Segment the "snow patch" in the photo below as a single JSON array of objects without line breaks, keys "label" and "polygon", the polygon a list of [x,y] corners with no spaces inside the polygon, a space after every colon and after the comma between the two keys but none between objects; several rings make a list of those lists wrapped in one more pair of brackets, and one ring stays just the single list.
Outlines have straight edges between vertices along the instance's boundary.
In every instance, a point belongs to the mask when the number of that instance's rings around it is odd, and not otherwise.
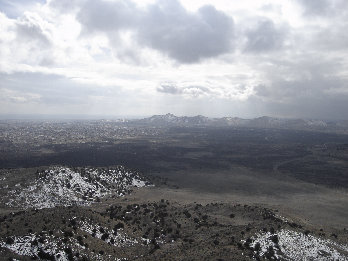
[{"label": "snow patch", "polygon": [[285,229],[283,229],[278,232],[273,234],[269,232],[265,233],[265,232],[260,233],[251,239],[250,247],[254,249],[255,254],[262,257],[272,256],[278,259],[280,258],[284,260],[315,260],[319,261],[332,260],[337,260],[348,261],[347,254],[348,256],[348,247],[337,243],[331,240],[319,238],[312,235],[307,235],[303,233]]},{"label": "snow patch", "polygon": [[111,169],[104,169],[84,168],[74,169],[63,167],[53,167],[38,173],[38,177],[31,185],[24,188],[17,187],[13,190],[9,192],[7,205],[12,207],[33,208],[41,209],[44,208],[52,208],[56,206],[89,205],[93,202],[95,202],[108,195],[117,196],[123,196],[129,194],[132,187],[142,187],[152,185],[137,173],[126,170],[123,166],[119,166]]},{"label": "snow patch", "polygon": [[67,261],[68,257],[66,253],[61,249],[59,249],[58,245],[58,241],[53,238],[54,237],[48,238],[43,239],[34,234],[29,235],[16,237],[12,237],[8,240],[13,242],[0,242],[0,247],[6,248],[19,255],[23,256],[27,256],[35,258],[43,258],[43,256],[49,257],[53,257],[59,261]]}]

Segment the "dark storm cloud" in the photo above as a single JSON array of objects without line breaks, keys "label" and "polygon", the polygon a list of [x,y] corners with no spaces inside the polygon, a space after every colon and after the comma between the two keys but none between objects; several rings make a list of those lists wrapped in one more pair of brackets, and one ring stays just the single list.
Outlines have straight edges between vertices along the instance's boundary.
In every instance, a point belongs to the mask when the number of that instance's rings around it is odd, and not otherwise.
[{"label": "dark storm cloud", "polygon": [[264,71],[267,82],[254,87],[254,93],[249,102],[262,106],[266,114],[290,117],[326,118],[337,119],[347,119],[346,113],[342,113],[348,109],[348,83],[346,79],[340,72],[345,69],[346,65],[345,61],[339,58],[334,59],[330,57],[325,53],[316,53],[310,54],[301,53],[298,55],[293,54],[290,58],[281,57],[272,59],[273,65],[268,69]]},{"label": "dark storm cloud", "polygon": [[348,90],[348,85],[346,81],[337,77],[316,77],[308,80],[286,81],[275,81],[270,85],[261,85],[254,87],[255,95],[249,99],[256,104],[261,104],[269,111],[266,113],[273,113],[277,112],[280,116],[303,117],[341,119],[345,119],[347,116],[341,113],[348,110],[348,92],[343,90]]},{"label": "dark storm cloud", "polygon": [[283,44],[284,39],[286,34],[286,29],[282,28],[277,28],[273,22],[269,19],[265,19],[258,22],[254,28],[247,30],[246,35],[247,41],[245,51],[250,52],[262,52],[275,50],[280,48]]},{"label": "dark storm cloud", "polygon": [[87,1],[78,14],[78,20],[83,26],[85,32],[93,32],[97,31],[107,33],[111,40],[116,38],[113,36],[121,31],[130,30],[135,33],[135,38],[140,46],[145,46],[156,50],[182,63],[193,63],[205,58],[214,57],[227,52],[231,50],[233,43],[233,19],[222,12],[209,5],[201,7],[196,13],[189,12],[176,0],[163,0],[150,5],[143,9],[136,7],[134,3],[127,1],[108,2],[102,1]]},{"label": "dark storm cloud", "polygon": [[320,119],[343,120],[347,120],[347,116],[345,112],[348,111],[348,94],[342,95],[334,95],[336,96],[328,95],[325,98],[321,97],[312,97],[310,100],[309,97],[298,97],[297,102],[290,102],[286,103],[282,102],[278,102],[275,100],[270,100],[266,101],[256,96],[252,97],[248,100],[249,105],[258,108],[258,110],[264,114],[276,117],[308,118]]},{"label": "dark storm cloud", "polygon": [[286,60],[285,58],[273,59],[274,65],[264,74],[269,83],[267,84],[261,84],[255,87],[256,95],[272,100],[279,101],[285,100],[295,102],[301,97],[316,98],[320,98],[325,99],[330,93],[331,97],[335,95],[339,96],[348,86],[346,79],[337,73],[345,67],[344,61],[339,60],[325,59],[325,55],[306,55],[302,54],[298,56],[294,55],[290,58],[294,60]]}]

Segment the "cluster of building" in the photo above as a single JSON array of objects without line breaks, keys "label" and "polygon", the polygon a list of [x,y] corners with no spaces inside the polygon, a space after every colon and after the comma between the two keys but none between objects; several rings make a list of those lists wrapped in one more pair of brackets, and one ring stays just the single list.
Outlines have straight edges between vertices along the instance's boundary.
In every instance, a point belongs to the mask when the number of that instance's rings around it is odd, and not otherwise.
[{"label": "cluster of building", "polygon": [[64,144],[79,143],[102,142],[116,142],[121,139],[134,138],[148,136],[157,136],[160,131],[158,128],[135,126],[126,122],[107,120],[89,120],[67,121],[19,121],[10,120],[6,121],[0,121],[0,143],[23,144],[38,146],[49,144]]}]

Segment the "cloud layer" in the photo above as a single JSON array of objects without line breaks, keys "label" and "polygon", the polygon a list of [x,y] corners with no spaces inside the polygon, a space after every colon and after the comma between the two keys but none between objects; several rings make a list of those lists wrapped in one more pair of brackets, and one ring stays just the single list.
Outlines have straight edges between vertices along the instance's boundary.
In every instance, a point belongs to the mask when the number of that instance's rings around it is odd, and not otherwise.
[{"label": "cloud layer", "polygon": [[204,58],[214,57],[232,50],[233,30],[233,19],[221,11],[216,10],[212,5],[203,6],[194,13],[188,12],[177,0],[169,0],[159,1],[146,7],[141,9],[131,2],[125,0],[114,2],[102,2],[89,0],[85,2],[77,15],[78,20],[81,24],[85,33],[103,32],[107,35],[111,42],[117,49],[122,33],[128,32],[132,34],[133,39],[137,45],[154,49],[181,63],[192,63],[197,62]]},{"label": "cloud layer", "polygon": [[280,2],[275,0],[232,2],[226,0],[208,1],[150,0],[140,2],[127,0],[24,1],[16,0],[0,2],[0,108],[3,113],[33,113],[44,111],[51,113],[67,113],[62,104],[72,113],[101,113],[123,115],[145,115],[171,112],[179,114],[206,114],[212,116],[231,116],[253,117],[263,115],[287,117],[348,118],[345,112],[348,108],[348,63],[346,59],[348,52],[348,38],[345,33],[348,23],[347,0],[322,0],[314,2],[301,0]]}]

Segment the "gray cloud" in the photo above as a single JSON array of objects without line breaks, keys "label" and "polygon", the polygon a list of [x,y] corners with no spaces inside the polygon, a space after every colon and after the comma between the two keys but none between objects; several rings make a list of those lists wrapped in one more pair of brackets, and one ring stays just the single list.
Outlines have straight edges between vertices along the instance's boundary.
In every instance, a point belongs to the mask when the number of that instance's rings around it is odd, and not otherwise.
[{"label": "gray cloud", "polygon": [[[273,84],[268,86],[264,85],[260,85],[255,88],[256,94],[262,97],[280,102],[291,103],[296,103],[300,98],[317,99],[326,99],[330,91],[333,92],[331,96],[334,96],[334,90],[343,89],[341,88],[347,87],[342,80],[335,78],[317,78],[308,80],[288,81],[276,81],[272,83]],[[341,94],[337,93],[336,95],[338,96]]]},{"label": "gray cloud", "polygon": [[[314,33],[311,36],[309,44],[312,46],[315,46],[315,50],[322,52],[330,53],[335,52],[340,52],[348,49],[348,36],[345,32],[348,27],[348,12],[345,18],[341,19],[341,21],[332,22],[328,27],[318,30]],[[347,8],[348,11],[348,5]]]},{"label": "gray cloud", "polygon": [[304,10],[304,14],[306,15],[313,16],[333,16],[338,14],[336,13],[340,13],[348,8],[348,2],[345,0],[317,0],[313,1],[309,0],[296,0],[303,6]]},{"label": "gray cloud", "polygon": [[346,79],[336,72],[341,72],[345,66],[345,62],[335,59],[327,59],[325,55],[311,54],[306,55],[301,53],[298,56],[294,55],[287,59],[283,57],[272,60],[273,65],[267,70],[264,69],[265,77],[269,83],[260,85],[255,88],[256,94],[266,98],[275,100],[280,102],[285,99],[295,102],[299,97],[318,98],[325,98],[329,92],[334,93],[338,93],[348,87]]},{"label": "gray cloud", "polygon": [[172,94],[181,94],[182,92],[182,90],[177,87],[178,86],[167,84],[163,84],[161,85],[157,88],[157,90],[158,92]]},{"label": "gray cloud", "polygon": [[312,78],[295,80],[275,80],[269,85],[261,85],[254,87],[255,95],[249,99],[255,104],[262,105],[268,114],[277,112],[279,116],[296,117],[306,117],[340,119],[345,119],[347,116],[341,113],[348,110],[348,85],[345,80],[334,76],[320,76],[316,75]]},{"label": "gray cloud", "polygon": [[23,19],[22,21],[16,24],[16,31],[17,37],[20,42],[25,42],[27,45],[28,41],[30,41],[35,42],[36,46],[38,44],[42,49],[42,47],[46,48],[51,46],[51,43],[47,36],[44,33],[41,27],[27,19]]},{"label": "gray cloud", "polygon": [[137,20],[140,14],[136,6],[133,2],[124,0],[114,2],[108,1],[101,1],[87,0],[82,6],[79,12],[77,17],[80,23],[84,26],[84,30],[87,32],[92,32],[99,31],[110,32],[134,28],[138,24]]},{"label": "gray cloud", "polygon": [[104,32],[108,34],[110,39],[115,43],[115,35],[121,31],[129,30],[135,33],[135,38],[140,46],[145,46],[156,50],[167,55],[178,62],[187,63],[193,63],[205,58],[214,57],[227,52],[231,50],[233,39],[233,19],[222,12],[217,10],[212,6],[203,6],[195,13],[188,12],[184,8],[177,0],[164,0],[148,6],[144,9],[140,9],[133,3],[129,1],[105,2],[107,1],[87,1],[81,9],[77,17],[79,21],[83,26],[85,32]]},{"label": "gray cloud", "polygon": [[261,67],[264,75],[265,82],[254,87],[254,95],[249,98],[249,102],[255,105],[261,107],[265,114],[276,116],[319,118],[345,119],[348,117],[343,113],[348,107],[348,83],[346,78],[340,73],[346,68],[346,64],[342,59],[329,57],[326,52],[318,53],[313,47],[313,53],[307,53],[299,52],[296,56],[293,52],[291,56],[268,59],[273,64]]},{"label": "gray cloud", "polygon": [[266,101],[256,96],[250,98],[247,102],[250,106],[258,108],[258,115],[263,115],[261,114],[277,117],[307,118],[326,119],[341,119],[347,120],[347,115],[343,112],[348,111],[348,95],[332,96],[328,95],[327,97],[313,97],[309,99],[309,97],[300,97],[294,102],[282,103],[275,100],[268,100]]},{"label": "gray cloud", "polygon": [[150,47],[163,52],[167,54],[171,57],[181,62],[186,63],[196,62],[204,58],[214,57],[227,52],[231,49],[233,33],[233,20],[222,12],[217,10],[211,6],[205,6],[200,8],[196,14],[188,13],[177,1],[164,1],[159,5],[153,5],[149,7],[146,13],[144,22],[141,25],[138,36],[139,42],[143,42]]},{"label": "gray cloud", "polygon": [[246,34],[247,40],[245,51],[250,52],[259,52],[270,51],[278,49],[282,47],[283,43],[286,33],[286,29],[282,28],[277,28],[272,20],[266,19],[262,19],[254,28],[247,30]]},{"label": "gray cloud", "polygon": [[184,87],[183,90],[184,95],[186,95],[192,97],[201,97],[206,96],[212,93],[212,92],[209,88],[202,86],[186,86],[188,87]]},{"label": "gray cloud", "polygon": [[64,13],[67,13],[75,11],[78,8],[80,0],[47,0],[48,5],[52,8]]},{"label": "gray cloud", "polygon": [[313,14],[318,15],[327,13],[331,7],[332,7],[330,3],[332,1],[324,0],[317,0],[313,1],[303,0],[297,0],[303,5],[306,14]]},{"label": "gray cloud", "polygon": [[202,86],[194,85],[186,86],[182,86],[180,87],[173,83],[171,84],[164,84],[160,85],[157,89],[158,92],[176,95],[180,94],[191,97],[200,97],[211,93],[211,91],[209,88]]},{"label": "gray cloud", "polygon": [[15,40],[10,43],[9,48],[13,53],[10,59],[14,61],[20,62],[24,64],[33,65],[50,66],[54,64],[54,56],[53,51],[54,47],[54,43],[52,40],[52,32],[43,25],[42,20],[36,16],[28,13],[13,22],[12,25],[7,27],[7,32],[11,32],[15,36]]}]

